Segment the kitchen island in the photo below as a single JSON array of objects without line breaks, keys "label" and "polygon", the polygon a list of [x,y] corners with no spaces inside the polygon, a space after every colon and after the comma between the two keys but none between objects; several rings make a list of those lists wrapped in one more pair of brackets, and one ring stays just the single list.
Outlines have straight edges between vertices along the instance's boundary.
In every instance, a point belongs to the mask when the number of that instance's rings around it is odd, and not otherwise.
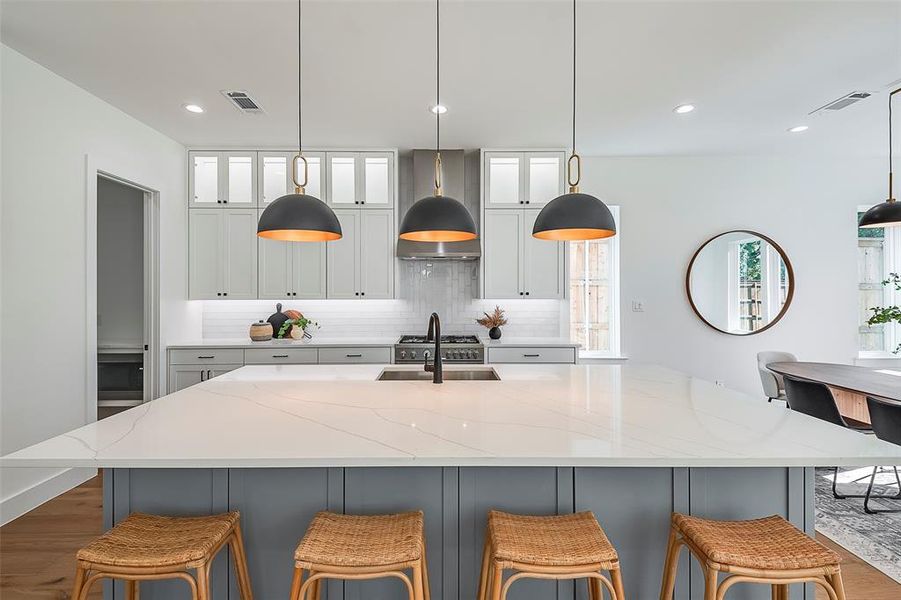
[{"label": "kitchen island", "polygon": [[[537,514],[593,510],[620,554],[628,599],[657,598],[672,510],[718,518],[745,518],[778,513],[811,534],[813,530],[813,470],[814,466],[901,464],[901,448],[833,426],[668,369],[653,366],[561,365],[494,365],[499,381],[376,381],[383,369],[415,371],[422,367],[349,365],[248,366],[1,458],[2,466],[104,467],[104,514],[108,527],[134,510],[167,514],[201,514],[236,509],[241,511],[253,586],[257,599],[286,598],[291,580],[293,550],[314,513],[324,509],[355,514],[424,509],[433,599],[469,599],[475,596],[486,512],[492,508]],[[402,589],[395,581],[329,583],[327,599],[402,598]],[[512,598],[574,598],[572,582],[519,581],[511,590]],[[187,588],[180,582],[143,583],[142,598],[187,598]],[[213,572],[215,596],[237,598],[231,571],[221,558]],[[702,578],[688,576],[688,561],[684,556],[676,598],[701,598]],[[765,586],[736,586],[728,598],[770,598]],[[794,585],[792,599],[813,598],[812,591]],[[107,597],[123,598],[122,591],[107,587]],[[445,376],[463,367],[445,366]],[[586,597],[583,584],[576,597]]]}]

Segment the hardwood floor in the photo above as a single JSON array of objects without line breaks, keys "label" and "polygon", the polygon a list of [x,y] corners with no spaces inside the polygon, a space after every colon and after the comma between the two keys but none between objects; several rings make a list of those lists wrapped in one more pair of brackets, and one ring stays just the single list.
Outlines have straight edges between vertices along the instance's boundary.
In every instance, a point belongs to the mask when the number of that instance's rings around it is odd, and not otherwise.
[{"label": "hardwood floor", "polygon": [[[54,600],[70,598],[75,570],[75,553],[79,548],[102,532],[102,480],[98,476],[67,492],[0,528],[0,599],[5,600]],[[101,586],[97,585],[88,598],[92,600],[101,600]]]},{"label": "hardwood floor", "polygon": [[[50,501],[0,529],[0,599],[5,600],[61,600],[70,598],[74,572],[74,557],[77,549],[102,532],[102,481],[97,477]],[[901,596],[901,585],[818,533],[817,539],[839,553],[843,559],[843,571],[847,600],[898,600]],[[96,586],[90,596],[90,600],[101,600],[100,586]],[[817,600],[827,600],[826,594],[818,590]]]}]

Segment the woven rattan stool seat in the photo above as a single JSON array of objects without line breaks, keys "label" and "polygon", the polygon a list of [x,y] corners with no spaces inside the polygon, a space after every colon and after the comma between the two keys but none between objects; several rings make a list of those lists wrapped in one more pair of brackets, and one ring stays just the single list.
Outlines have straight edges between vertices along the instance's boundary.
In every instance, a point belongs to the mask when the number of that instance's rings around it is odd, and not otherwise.
[{"label": "woven rattan stool seat", "polygon": [[742,521],[718,521],[675,513],[672,518],[674,526],[680,531],[686,540],[694,545],[712,561],[724,565],[768,570],[806,569],[838,566],[840,562],[840,556],[797,529],[781,517],[775,515],[759,519]]},{"label": "woven rattan stool seat", "polygon": [[618,559],[616,551],[591,512],[549,516],[517,515],[491,510],[488,515],[488,529],[492,544],[494,557],[501,560],[540,566],[566,566],[606,564]]},{"label": "woven rattan stool seat", "polygon": [[383,515],[346,515],[320,511],[313,519],[295,552],[295,561],[301,563],[353,567],[381,566],[418,561],[423,555],[423,512],[417,512]]},{"label": "woven rattan stool seat", "polygon": [[188,517],[172,517],[133,513],[77,553],[77,560],[99,565],[109,565],[135,567],[150,567],[174,565],[190,565],[209,560],[213,553],[230,533],[239,519],[239,513],[232,512],[210,516]]}]

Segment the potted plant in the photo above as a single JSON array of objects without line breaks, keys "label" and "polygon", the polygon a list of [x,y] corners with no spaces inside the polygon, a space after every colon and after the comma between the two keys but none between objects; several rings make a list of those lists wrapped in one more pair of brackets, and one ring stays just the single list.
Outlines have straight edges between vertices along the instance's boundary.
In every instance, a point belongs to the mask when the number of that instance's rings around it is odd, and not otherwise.
[{"label": "potted plant", "polygon": [[501,327],[507,324],[504,311],[497,305],[490,316],[487,312],[483,313],[485,316],[475,320],[478,324],[489,329],[489,337],[494,340],[500,339],[502,333],[500,327]]},{"label": "potted plant", "polygon": [[[889,324],[894,323],[901,324],[901,306],[894,305],[883,307],[870,307],[873,314],[867,321],[868,325]],[[890,273],[888,278],[882,281],[883,286],[893,285],[896,291],[901,292],[901,274],[897,273]],[[895,354],[901,354],[901,344],[898,345],[892,352]]]},{"label": "potted plant", "polygon": [[313,335],[306,329],[318,328],[318,323],[311,320],[305,317],[302,314],[298,317],[286,320],[282,325],[277,336],[282,339],[288,333],[291,338],[296,340],[311,339]]}]

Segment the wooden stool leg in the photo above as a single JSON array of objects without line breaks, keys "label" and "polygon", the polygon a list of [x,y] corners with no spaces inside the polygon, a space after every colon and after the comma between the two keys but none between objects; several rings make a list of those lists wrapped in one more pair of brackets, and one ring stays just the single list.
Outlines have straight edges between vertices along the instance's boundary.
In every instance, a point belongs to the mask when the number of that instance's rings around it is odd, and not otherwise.
[{"label": "wooden stool leg", "polygon": [[422,560],[423,586],[424,600],[430,600],[430,584],[429,580],[428,571],[427,559],[424,553]]},{"label": "wooden stool leg", "polygon": [[82,591],[85,582],[86,572],[81,566],[77,566],[76,570],[75,579],[74,583],[73,590],[71,597],[74,600],[78,600],[81,596]]},{"label": "wooden stool leg", "polygon": [[833,590],[835,593],[838,600],[846,600],[841,573],[840,571],[827,578],[829,583],[832,585]]},{"label": "wooden stool leg", "polygon": [[237,523],[229,541],[229,544],[232,550],[234,566],[240,595],[242,600],[253,600],[252,591],[250,583],[249,573],[240,525],[241,524]]},{"label": "wooden stool leg", "polygon": [[599,580],[590,576],[587,580],[588,590],[589,596],[589,600],[603,600],[601,585]]},{"label": "wooden stool leg", "polygon": [[717,592],[718,572],[705,564],[701,564],[705,574],[705,591],[704,600],[716,600]]},{"label": "wooden stool leg", "polygon": [[491,550],[489,540],[487,534],[486,535],[483,547],[482,565],[481,568],[477,600],[486,600],[488,580],[490,568]]},{"label": "wooden stool leg", "polygon": [[771,595],[773,600],[789,600],[789,589],[788,584],[772,584],[771,589]]},{"label": "wooden stool leg", "polygon": [[126,596],[126,600],[139,600],[139,592],[138,581],[134,580],[126,580],[125,585]]},{"label": "wooden stool leg", "polygon": [[[316,579],[310,586],[308,596],[313,600],[319,600],[321,596],[322,579]],[[314,575],[316,571],[310,571],[310,576]]]},{"label": "wooden stool leg", "polygon": [[618,567],[609,571],[616,597],[612,600],[624,600],[625,598],[624,590],[620,568]]},{"label": "wooden stool leg", "polygon": [[412,569],[413,573],[414,600],[424,600],[423,585],[423,572],[422,561],[414,565]]},{"label": "wooden stool leg", "polygon": [[671,528],[669,536],[662,583],[661,587],[660,600],[672,600],[673,598],[676,577],[678,568],[678,562],[682,544],[678,539],[675,529]]},{"label": "wooden stool leg", "polygon": [[503,577],[503,569],[498,566],[493,560],[491,563],[491,580],[490,584],[491,586],[488,600],[500,600]]},{"label": "wooden stool leg", "polygon": [[295,566],[291,589],[290,596],[290,600],[300,600],[300,592],[303,582],[303,569]]},{"label": "wooden stool leg", "polygon": [[197,596],[198,600],[211,600],[210,591],[210,581],[209,564],[205,564],[198,567],[196,576],[197,584]]}]

